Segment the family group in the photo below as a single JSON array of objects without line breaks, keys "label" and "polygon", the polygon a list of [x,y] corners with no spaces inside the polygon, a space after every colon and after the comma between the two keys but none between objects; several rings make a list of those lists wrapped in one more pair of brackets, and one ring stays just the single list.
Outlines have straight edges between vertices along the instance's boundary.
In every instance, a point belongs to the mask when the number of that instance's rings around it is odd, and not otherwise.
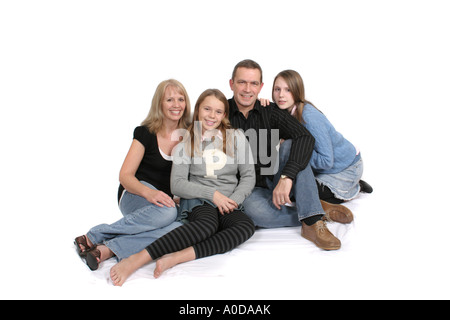
[{"label": "family group", "polygon": [[110,269],[112,284],[121,286],[132,273],[152,261],[156,262],[154,275],[157,279],[164,271],[180,263],[230,251],[251,238],[256,228],[299,227],[302,236],[324,250],[339,250],[341,241],[329,231],[325,222],[352,223],[354,214],[341,203],[354,199],[360,192],[372,193],[372,187],[361,179],[363,172],[363,163],[360,151],[338,132],[322,112],[306,99],[303,81],[299,73],[293,70],[282,71],[274,79],[272,90],[272,102],[257,98],[264,84],[261,66],[253,60],[243,60],[235,66],[229,84],[234,96],[229,100],[219,89],[207,89],[197,98],[192,117],[189,97],[183,85],[174,79],[161,82],[157,88],[147,117],[134,131],[132,143],[120,171],[118,201],[123,218],[112,224],[99,224],[75,239],[76,248],[91,270],[96,270],[100,263],[115,256],[119,262]]}]

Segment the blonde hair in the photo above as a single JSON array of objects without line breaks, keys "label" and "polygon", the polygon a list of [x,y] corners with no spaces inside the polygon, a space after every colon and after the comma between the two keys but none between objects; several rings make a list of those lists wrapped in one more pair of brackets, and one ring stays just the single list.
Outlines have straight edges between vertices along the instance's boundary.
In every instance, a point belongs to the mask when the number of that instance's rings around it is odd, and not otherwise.
[{"label": "blonde hair", "polygon": [[166,90],[169,87],[176,89],[179,94],[183,95],[185,99],[186,105],[183,115],[179,122],[178,128],[184,129],[187,128],[190,122],[190,109],[191,109],[189,97],[186,90],[182,84],[178,81],[174,79],[170,79],[164,81],[159,84],[157,88],[153,97],[150,110],[146,118],[142,121],[141,125],[147,127],[149,131],[155,134],[162,129],[164,116],[162,110],[162,104]]},{"label": "blonde hair", "polygon": [[313,104],[305,99],[305,92],[303,80],[299,73],[293,70],[284,70],[279,73],[275,78],[273,83],[272,92],[272,98],[275,102],[275,98],[273,92],[276,80],[280,77],[285,80],[292,95],[294,100],[294,104],[298,107],[294,116],[302,123],[306,123],[305,122],[302,116],[304,105],[307,104],[314,106]]}]

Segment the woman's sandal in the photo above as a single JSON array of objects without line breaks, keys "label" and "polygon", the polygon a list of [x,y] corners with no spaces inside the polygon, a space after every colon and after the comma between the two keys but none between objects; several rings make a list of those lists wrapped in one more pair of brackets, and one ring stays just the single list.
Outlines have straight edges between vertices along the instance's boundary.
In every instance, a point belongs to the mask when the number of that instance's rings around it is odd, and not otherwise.
[{"label": "woman's sandal", "polygon": [[[90,247],[87,242],[87,239],[85,235],[83,235],[76,238],[75,237],[74,244],[76,245],[77,251],[79,255],[81,258],[85,258],[88,252],[96,247],[97,246]],[[84,248],[84,249],[81,247],[82,245]]]},{"label": "woman's sandal", "polygon": [[86,262],[89,268],[93,271],[97,270],[99,266],[100,262],[100,258],[101,254],[100,250],[96,248],[95,248],[91,250],[89,250],[86,254]]}]

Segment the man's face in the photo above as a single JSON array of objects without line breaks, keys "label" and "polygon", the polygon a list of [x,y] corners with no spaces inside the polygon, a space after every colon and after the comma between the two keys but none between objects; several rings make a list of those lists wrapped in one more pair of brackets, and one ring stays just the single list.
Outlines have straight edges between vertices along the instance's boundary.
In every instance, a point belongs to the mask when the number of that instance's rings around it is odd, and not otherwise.
[{"label": "man's face", "polygon": [[239,108],[247,108],[251,109],[254,105],[263,86],[263,84],[261,81],[261,72],[257,69],[250,69],[241,67],[236,70],[235,78],[230,80],[230,88],[234,93],[234,97],[237,104]]}]

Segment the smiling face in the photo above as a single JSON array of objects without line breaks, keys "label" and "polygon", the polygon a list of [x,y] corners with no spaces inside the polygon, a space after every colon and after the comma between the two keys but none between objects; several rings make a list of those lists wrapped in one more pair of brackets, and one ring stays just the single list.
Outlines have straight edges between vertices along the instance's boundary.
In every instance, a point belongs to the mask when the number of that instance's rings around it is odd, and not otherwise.
[{"label": "smiling face", "polygon": [[186,107],[186,100],[184,95],[179,92],[176,88],[172,86],[168,86],[165,91],[163,100],[162,101],[162,107],[161,109],[164,115],[167,120],[174,121],[178,122],[182,117]]},{"label": "smiling face", "polygon": [[261,74],[260,70],[241,67],[236,70],[234,78],[230,80],[230,87],[234,94],[234,98],[240,110],[248,110],[253,108],[255,103],[262,88],[263,84],[261,81]]},{"label": "smiling face", "polygon": [[273,88],[273,96],[274,102],[278,105],[280,109],[286,109],[289,111],[291,111],[295,103],[293,96],[289,87],[287,83],[282,77],[278,77],[275,81]]},{"label": "smiling face", "polygon": [[208,130],[212,130],[218,128],[222,122],[222,121],[226,115],[225,111],[225,107],[223,103],[218,99],[212,95],[206,97],[200,105],[198,112],[198,121],[201,121],[202,125],[202,133]]}]

